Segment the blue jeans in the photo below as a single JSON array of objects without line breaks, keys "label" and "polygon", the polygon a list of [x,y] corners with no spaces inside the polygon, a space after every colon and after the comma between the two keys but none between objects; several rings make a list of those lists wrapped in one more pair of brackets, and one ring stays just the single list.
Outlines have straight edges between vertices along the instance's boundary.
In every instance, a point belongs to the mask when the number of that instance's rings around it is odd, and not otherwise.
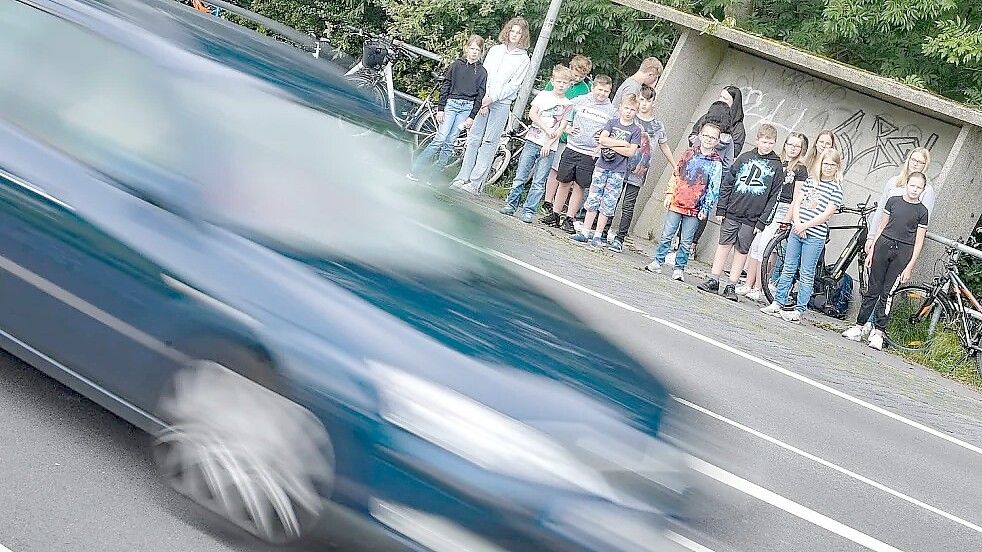
[{"label": "blue jeans", "polygon": [[530,141],[523,146],[516,170],[516,177],[506,201],[507,205],[514,209],[517,209],[520,196],[525,189],[525,185],[531,176],[532,182],[527,199],[524,206],[524,210],[531,213],[535,213],[545,191],[545,186],[555,152],[549,151],[545,157],[541,157],[542,146]]},{"label": "blue jeans", "polygon": [[775,300],[778,304],[784,306],[787,300],[796,272],[798,276],[798,289],[796,311],[803,313],[806,309],[814,289],[814,282],[817,264],[825,244],[825,239],[821,237],[811,237],[801,238],[792,232],[788,240],[783,269],[777,287],[777,293]]},{"label": "blue jeans", "polygon": [[692,242],[699,224],[699,219],[694,216],[688,216],[669,210],[665,218],[663,233],[653,260],[659,264],[663,264],[670,249],[674,237],[681,227],[681,235],[679,247],[675,257],[675,269],[685,270]]},{"label": "blue jeans", "polygon": [[461,130],[463,124],[469,116],[473,105],[473,101],[460,99],[449,99],[444,109],[444,119],[431,142],[424,150],[417,155],[412,165],[411,171],[415,174],[430,164],[434,156],[436,156],[436,166],[441,170],[446,167],[452,151],[453,144]]},{"label": "blue jeans", "polygon": [[469,183],[481,189],[486,179],[501,140],[511,108],[511,100],[500,100],[489,105],[488,113],[484,115],[478,114],[468,134],[468,139],[460,171],[454,180]]}]

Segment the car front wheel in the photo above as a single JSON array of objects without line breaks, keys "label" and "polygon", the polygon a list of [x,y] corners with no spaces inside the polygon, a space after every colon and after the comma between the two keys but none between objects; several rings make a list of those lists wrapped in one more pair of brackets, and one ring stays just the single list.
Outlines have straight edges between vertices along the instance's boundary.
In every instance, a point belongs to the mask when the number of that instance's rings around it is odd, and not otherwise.
[{"label": "car front wheel", "polygon": [[333,482],[334,464],[330,439],[322,424],[306,409],[216,362],[203,360],[177,373],[170,390],[163,394],[158,410],[169,425],[156,435],[153,444],[153,456],[160,473],[175,490],[262,540],[275,543],[290,542],[303,537],[315,524],[321,512],[322,502]]}]

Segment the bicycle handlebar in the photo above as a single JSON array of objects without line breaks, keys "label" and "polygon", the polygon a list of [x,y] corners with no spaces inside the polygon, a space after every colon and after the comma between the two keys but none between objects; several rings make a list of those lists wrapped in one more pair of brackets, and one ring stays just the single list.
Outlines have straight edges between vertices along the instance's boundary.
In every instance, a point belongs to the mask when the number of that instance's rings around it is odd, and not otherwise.
[{"label": "bicycle handlebar", "polygon": [[873,203],[870,207],[865,203],[860,203],[855,207],[851,207],[843,206],[839,208],[838,213],[852,214],[863,215],[868,215],[876,211],[877,207],[877,203]]},{"label": "bicycle handlebar", "polygon": [[341,27],[351,33],[366,38],[373,38],[382,40],[391,47],[407,55],[413,55],[430,59],[439,62],[443,61],[441,57],[434,53],[407,43],[396,38],[381,34],[373,33],[360,28],[345,24]]}]

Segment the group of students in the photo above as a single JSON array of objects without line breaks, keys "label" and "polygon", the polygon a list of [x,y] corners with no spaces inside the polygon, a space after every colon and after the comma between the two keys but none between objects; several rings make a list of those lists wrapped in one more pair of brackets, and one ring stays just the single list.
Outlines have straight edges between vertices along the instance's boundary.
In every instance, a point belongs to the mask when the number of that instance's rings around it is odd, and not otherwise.
[{"label": "group of students", "polygon": [[[671,278],[683,282],[689,255],[713,215],[721,227],[710,276],[696,287],[737,302],[742,294],[753,301],[763,301],[763,285],[770,286],[775,301],[759,310],[791,322],[800,321],[813,292],[816,269],[829,234],[828,221],[843,204],[844,161],[832,131],[822,130],[810,148],[807,135],[791,131],[778,154],[774,149],[779,137],[775,126],[763,122],[756,129],[754,149],[742,154],[746,136],[741,89],[727,86],[691,130],[688,147],[676,159],[661,121],[654,115],[655,85],[664,68],[657,58],[649,58],[613,92],[613,80],[601,74],[586,82],[593,66],[589,58],[578,54],[567,65],[554,66],[548,86],[531,101],[527,141],[518,160],[515,180],[500,212],[509,216],[520,212],[522,222],[532,223],[541,207],[547,212],[540,222],[566,231],[576,243],[622,252],[640,189],[644,185],[656,145],[674,171],[664,199],[666,212],[661,240],[645,270],[660,274],[675,240],[679,241]],[[439,102],[441,126],[432,144],[417,157],[409,177],[414,180],[424,168],[445,165],[452,143],[461,129],[468,129],[467,147],[460,172],[450,185],[476,194],[481,189],[514,99],[528,68],[528,23],[520,17],[508,21],[482,64],[479,57],[484,41],[476,35],[467,40],[462,58],[449,66]],[[857,342],[865,337],[872,348],[882,349],[886,301],[895,283],[909,280],[921,250],[935,194],[926,176],[931,152],[919,147],[909,153],[899,173],[885,184],[866,245],[869,283],[856,324],[842,335]],[[761,276],[764,248],[783,225],[792,229],[780,273]],[[621,198],[621,219],[615,234],[610,235],[614,212]],[[581,207],[587,211],[579,229],[574,221]],[[796,303],[789,304],[790,291],[797,282]],[[732,262],[723,284],[724,269],[732,253]]]}]

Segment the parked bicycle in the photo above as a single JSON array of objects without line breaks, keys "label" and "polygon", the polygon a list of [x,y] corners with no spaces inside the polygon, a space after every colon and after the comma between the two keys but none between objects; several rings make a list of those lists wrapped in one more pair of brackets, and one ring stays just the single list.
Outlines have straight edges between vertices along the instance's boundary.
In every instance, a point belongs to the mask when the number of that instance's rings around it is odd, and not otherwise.
[{"label": "parked bicycle", "polygon": [[[433,85],[416,109],[401,118],[397,113],[395,105],[396,94],[393,81],[393,64],[400,60],[417,60],[422,57],[442,62],[439,57],[429,52],[388,36],[371,33],[354,27],[346,26],[346,30],[364,38],[362,58],[345,74],[345,78],[356,86],[370,90],[379,104],[387,107],[393,120],[402,128],[412,134],[416,151],[422,151],[434,138],[440,124],[436,121],[438,89],[446,77],[440,69],[433,71]],[[495,191],[496,185],[524,144],[524,137],[528,126],[511,114],[489,172],[485,187],[491,194]],[[466,147],[466,133],[461,132],[453,142],[448,168],[452,169],[460,164]]]},{"label": "parked bicycle", "polygon": [[958,262],[962,252],[958,246],[976,247],[979,242],[972,237],[965,241],[948,243],[944,257],[937,262],[943,267],[937,272],[932,285],[908,284],[899,287],[891,294],[886,307],[888,321],[885,336],[890,346],[907,351],[923,351],[928,349],[935,338],[943,331],[953,331],[968,354],[975,357],[977,370],[982,376],[982,306],[959,275]]},{"label": "parked bicycle", "polygon": [[[850,230],[853,232],[844,249],[832,263],[825,263],[827,249],[823,250],[818,262],[815,279],[815,293],[834,288],[847,272],[854,260],[856,261],[858,286],[860,294],[865,293],[868,285],[865,244],[869,231],[869,216],[876,211],[877,203],[869,204],[870,196],[865,202],[858,204],[855,208],[842,206],[837,213],[858,215],[859,219],[855,224],[831,225],[827,244],[833,232]],[[779,229],[765,249],[761,268],[760,281],[765,283],[763,290],[768,302],[773,302],[775,293],[772,288],[780,276],[780,272],[783,267],[786,248],[791,229],[789,225]],[[797,281],[794,281],[788,300],[793,302],[797,294]]]}]

